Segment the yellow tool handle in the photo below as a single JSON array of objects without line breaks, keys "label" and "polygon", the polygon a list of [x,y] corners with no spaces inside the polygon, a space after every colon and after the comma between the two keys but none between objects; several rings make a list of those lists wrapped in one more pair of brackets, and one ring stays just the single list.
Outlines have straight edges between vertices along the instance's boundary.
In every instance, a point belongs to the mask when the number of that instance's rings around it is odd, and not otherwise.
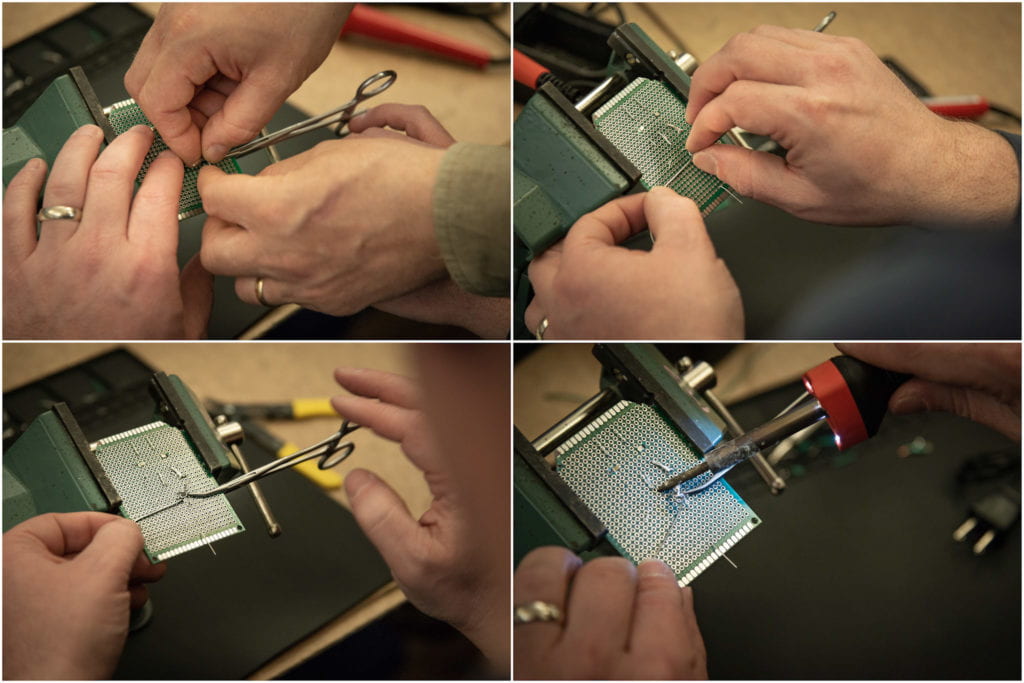
[{"label": "yellow tool handle", "polygon": [[[333,470],[321,470],[318,466],[318,459],[314,459],[300,463],[293,468],[322,488],[327,489],[336,489],[342,486],[343,478]],[[282,458],[298,451],[299,449],[295,444],[285,442],[281,447],[276,454],[278,458]]]},{"label": "yellow tool handle", "polygon": [[292,401],[292,410],[294,419],[301,419],[313,417],[337,417],[337,413],[333,408],[328,398],[301,398]]}]

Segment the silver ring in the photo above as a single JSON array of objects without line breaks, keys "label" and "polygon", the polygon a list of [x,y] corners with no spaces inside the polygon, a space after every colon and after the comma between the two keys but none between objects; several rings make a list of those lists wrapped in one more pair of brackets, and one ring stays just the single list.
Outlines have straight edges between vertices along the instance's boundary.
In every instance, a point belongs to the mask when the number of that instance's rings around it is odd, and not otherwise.
[{"label": "silver ring", "polygon": [[36,217],[39,222],[54,220],[80,220],[82,215],[82,209],[64,205],[54,205],[56,206],[44,207],[38,212]]},{"label": "silver ring", "polygon": [[549,324],[548,318],[544,317],[538,326],[535,332],[535,336],[537,340],[543,340],[545,332],[548,328]]},{"label": "silver ring", "polygon": [[257,277],[255,284],[255,291],[257,300],[265,307],[269,308],[274,307],[269,303],[268,303],[264,297],[264,277]]},{"label": "silver ring", "polygon": [[514,609],[514,624],[525,624],[535,622],[550,622],[562,620],[562,614],[560,609],[556,606],[550,603],[543,601],[534,601],[527,604],[519,606]]}]

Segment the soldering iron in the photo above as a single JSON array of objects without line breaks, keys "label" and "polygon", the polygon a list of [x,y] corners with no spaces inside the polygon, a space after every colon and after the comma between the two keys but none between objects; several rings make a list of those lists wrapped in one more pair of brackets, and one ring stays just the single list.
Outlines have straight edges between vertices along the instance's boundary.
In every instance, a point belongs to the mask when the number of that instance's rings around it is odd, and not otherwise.
[{"label": "soldering iron", "polygon": [[657,490],[664,492],[705,473],[718,474],[776,444],[799,431],[823,419],[827,421],[835,436],[835,441],[839,450],[845,450],[875,435],[884,416],[891,396],[911,376],[881,369],[849,356],[837,356],[805,373],[802,379],[809,399],[743,435],[723,443],[706,453],[701,463],[665,481]]}]

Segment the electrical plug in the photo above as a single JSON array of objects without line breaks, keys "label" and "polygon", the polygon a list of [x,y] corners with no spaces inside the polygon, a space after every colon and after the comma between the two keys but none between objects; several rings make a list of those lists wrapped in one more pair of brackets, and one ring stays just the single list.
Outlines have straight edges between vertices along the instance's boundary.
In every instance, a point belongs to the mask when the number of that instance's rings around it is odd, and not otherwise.
[{"label": "electrical plug", "polygon": [[1005,486],[973,502],[970,506],[969,517],[953,532],[953,538],[957,543],[970,539],[974,540],[973,551],[976,555],[981,555],[998,538],[1012,527],[1020,517],[1020,492]]}]

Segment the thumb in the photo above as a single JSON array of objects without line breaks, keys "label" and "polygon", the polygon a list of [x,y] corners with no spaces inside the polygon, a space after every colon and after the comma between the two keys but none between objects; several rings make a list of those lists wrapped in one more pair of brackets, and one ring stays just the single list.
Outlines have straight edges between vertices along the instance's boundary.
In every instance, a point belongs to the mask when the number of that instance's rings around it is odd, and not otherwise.
[{"label": "thumb", "polygon": [[205,338],[213,303],[213,276],[203,268],[199,255],[195,254],[182,270],[180,278],[180,289],[183,306],[185,338],[190,339],[196,339]]},{"label": "thumb", "polygon": [[1018,442],[1021,438],[1021,428],[1020,415],[1009,406],[989,394],[972,389],[925,381],[918,379],[912,379],[900,387],[892,396],[889,403],[890,410],[895,414],[902,414],[929,411],[942,411],[952,413],[987,426]]},{"label": "thumb", "polygon": [[125,519],[114,519],[99,528],[88,546],[75,558],[74,562],[87,566],[89,573],[108,581],[111,586],[119,590],[127,587],[131,572],[144,544],[140,529],[135,523]]},{"label": "thumb", "polygon": [[258,72],[245,76],[224,102],[223,107],[211,116],[202,130],[202,140],[203,156],[212,163],[219,162],[231,148],[255,138],[284,102],[291,90],[280,75],[274,73],[268,78]]},{"label": "thumb", "polygon": [[403,500],[391,487],[369,471],[356,468],[345,476],[345,488],[353,514],[362,530],[380,553],[397,579],[406,572],[411,547],[416,543],[415,537],[421,531],[418,522],[412,518]]},{"label": "thumb", "polygon": [[717,144],[696,153],[692,158],[694,165],[703,171],[717,177],[729,185],[741,195],[776,205],[791,203],[796,198],[800,188],[794,172],[783,159],[772,154],[747,149],[734,145]]},{"label": "thumb", "polygon": [[696,251],[714,254],[714,248],[708,235],[700,210],[691,199],[681,196],[667,187],[656,187],[647,193],[644,203],[644,214],[656,249],[682,249],[689,252]]}]

